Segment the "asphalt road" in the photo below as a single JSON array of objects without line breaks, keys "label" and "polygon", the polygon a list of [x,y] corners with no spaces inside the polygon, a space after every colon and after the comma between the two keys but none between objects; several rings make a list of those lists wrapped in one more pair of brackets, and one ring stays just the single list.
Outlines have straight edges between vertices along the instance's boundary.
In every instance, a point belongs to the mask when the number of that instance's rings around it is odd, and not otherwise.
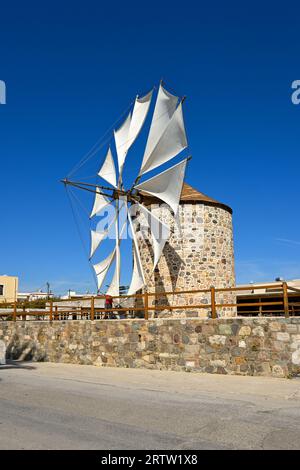
[{"label": "asphalt road", "polygon": [[42,363],[16,363],[0,367],[0,449],[182,449],[300,449],[300,379],[288,380],[284,379],[228,376],[145,370],[101,368],[88,366]]}]

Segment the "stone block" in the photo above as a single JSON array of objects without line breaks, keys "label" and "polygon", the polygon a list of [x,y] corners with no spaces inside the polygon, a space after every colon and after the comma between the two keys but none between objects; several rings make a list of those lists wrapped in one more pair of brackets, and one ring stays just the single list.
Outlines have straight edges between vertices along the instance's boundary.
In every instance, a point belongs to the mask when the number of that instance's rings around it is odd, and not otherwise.
[{"label": "stone block", "polygon": [[295,365],[300,365],[300,349],[298,349],[292,353],[292,363]]},{"label": "stone block", "polygon": [[222,335],[231,335],[232,333],[231,325],[229,324],[220,324],[218,330],[219,328],[219,333]]},{"label": "stone block", "polygon": [[195,366],[195,362],[193,361],[186,361],[186,364],[185,364],[187,368],[194,368]]},{"label": "stone block", "polygon": [[6,363],[6,347],[4,341],[0,340],[0,365],[5,365]]},{"label": "stone block", "polygon": [[251,333],[251,327],[249,326],[242,326],[239,331],[239,336],[249,336]]},{"label": "stone block", "polygon": [[234,361],[236,365],[241,365],[245,363],[246,361],[244,357],[236,357],[235,356]]},{"label": "stone block", "polygon": [[261,326],[255,326],[257,327],[253,328],[252,333],[254,336],[258,336],[263,337],[265,336],[263,327]]},{"label": "stone block", "polygon": [[222,335],[214,335],[209,337],[209,343],[212,345],[225,345],[226,340],[226,336]]},{"label": "stone block", "polygon": [[156,363],[155,362],[155,358],[153,354],[149,355],[150,354],[142,356],[142,359],[146,362],[152,364]]},{"label": "stone block", "polygon": [[269,326],[270,330],[274,332],[281,331],[281,323],[274,321],[272,322],[271,322]]},{"label": "stone block", "polygon": [[239,331],[239,324],[235,323],[234,323],[231,325],[232,333],[234,336],[237,335],[238,329]]},{"label": "stone block", "polygon": [[210,360],[210,365],[214,367],[226,367],[226,361],[224,360],[218,359],[214,359],[216,360]]},{"label": "stone block", "polygon": [[277,340],[279,341],[288,342],[290,340],[290,336],[289,333],[283,332],[278,332],[276,335]]},{"label": "stone block", "polygon": [[205,324],[202,327],[202,334],[207,335],[213,334],[215,333],[215,329],[213,325],[209,325]]},{"label": "stone block", "polygon": [[297,333],[298,330],[297,325],[293,324],[287,324],[286,327],[286,332],[292,334]]},{"label": "stone block", "polygon": [[291,351],[292,350],[295,350],[300,349],[300,341],[293,341],[290,346]]},{"label": "stone block", "polygon": [[286,376],[286,372],[284,370],[279,364],[276,364],[272,366],[272,374],[275,378],[276,377],[282,378]]}]

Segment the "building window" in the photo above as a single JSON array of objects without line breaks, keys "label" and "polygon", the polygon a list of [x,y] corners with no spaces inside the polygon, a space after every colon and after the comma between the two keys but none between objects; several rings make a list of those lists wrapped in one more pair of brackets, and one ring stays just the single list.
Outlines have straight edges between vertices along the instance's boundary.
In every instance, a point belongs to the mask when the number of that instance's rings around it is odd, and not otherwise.
[{"label": "building window", "polygon": [[4,292],[4,285],[0,285],[0,296],[3,296]]}]

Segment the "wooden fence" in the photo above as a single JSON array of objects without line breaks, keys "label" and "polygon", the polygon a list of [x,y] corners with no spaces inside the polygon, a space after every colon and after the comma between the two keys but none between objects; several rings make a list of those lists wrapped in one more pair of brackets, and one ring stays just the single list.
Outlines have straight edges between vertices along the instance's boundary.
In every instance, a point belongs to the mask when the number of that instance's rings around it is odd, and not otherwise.
[{"label": "wooden fence", "polygon": [[[29,311],[20,303],[6,304],[5,309],[2,308],[0,303],[0,319],[13,321],[30,319],[56,321],[61,320],[73,320],[84,319],[91,320],[107,318],[126,317],[130,316],[134,317],[139,314],[147,320],[150,312],[181,310],[197,310],[204,309],[209,311],[209,317],[213,319],[218,318],[217,310],[222,311],[223,308],[259,307],[261,317],[265,313],[271,313],[288,318],[291,315],[300,315],[300,302],[291,302],[289,299],[289,293],[294,292],[300,295],[300,290],[288,285],[286,282],[275,284],[270,284],[255,286],[251,284],[249,285],[227,288],[218,288],[212,287],[208,289],[164,292],[148,292],[132,295],[124,295],[112,297],[114,302],[117,299],[121,305],[122,300],[134,299],[134,306],[121,307],[113,305],[113,307],[108,309],[101,307],[95,306],[95,300],[104,300],[106,296],[102,295],[91,297],[85,297],[73,299],[73,303],[78,302],[88,302],[89,305],[72,306],[58,305],[67,301],[49,301],[47,307],[42,310]],[[255,291],[260,291],[266,289],[271,291],[280,299],[275,301],[241,302],[236,303],[228,302],[217,303],[216,299],[217,293],[231,293],[244,292],[244,294],[255,294]],[[190,295],[203,294],[209,295],[210,303],[177,305],[161,304],[150,303],[150,299],[169,296],[182,295]],[[271,307],[268,311],[263,310],[263,307]],[[243,313],[251,314],[252,310]],[[142,301],[142,305],[135,306]],[[239,316],[244,314],[240,311]],[[278,309],[273,311],[274,308]]]}]

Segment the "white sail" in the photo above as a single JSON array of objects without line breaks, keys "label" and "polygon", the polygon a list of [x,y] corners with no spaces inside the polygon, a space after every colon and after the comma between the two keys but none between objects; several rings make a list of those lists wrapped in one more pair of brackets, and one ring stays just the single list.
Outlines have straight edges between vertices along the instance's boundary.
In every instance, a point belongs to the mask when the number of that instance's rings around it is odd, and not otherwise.
[{"label": "white sail", "polygon": [[141,204],[136,204],[134,210],[138,210],[141,214],[142,213],[150,230],[151,234],[152,244],[154,256],[153,266],[153,270],[155,269],[158,263],[164,248],[164,247],[170,236],[170,228],[165,224],[144,206]]},{"label": "white sail", "polygon": [[99,176],[104,179],[113,186],[116,187],[116,171],[114,162],[112,154],[110,147],[109,147],[105,160],[101,168],[98,173]]},{"label": "white sail", "polygon": [[119,174],[122,175],[123,168],[127,153],[139,134],[142,128],[148,112],[151,101],[152,95],[152,91],[143,97],[136,97],[135,104],[132,113],[130,112],[123,124],[114,132],[117,154],[118,158]]},{"label": "white sail", "polygon": [[142,170],[140,174],[144,174],[154,169],[173,158],[188,146],[187,141],[184,124],[182,108],[182,103],[180,103],[169,122],[163,134],[149,156],[147,160],[142,167]]},{"label": "white sail", "polygon": [[131,147],[138,136],[142,128],[148,113],[152,97],[153,91],[152,91],[142,97],[137,97],[135,103],[133,111],[132,116],[129,132],[127,146],[127,151]]},{"label": "white sail", "polygon": [[120,295],[119,294],[120,280],[120,250],[119,245],[117,245],[115,250],[116,254],[116,262],[114,274],[111,282],[106,292],[107,295],[116,296]]},{"label": "white sail", "polygon": [[118,160],[119,174],[121,174],[123,169],[124,164],[127,152],[127,148],[126,148],[129,132],[131,120],[131,112],[130,112],[127,117],[123,124],[118,129],[114,131],[115,142],[116,146]]},{"label": "white sail", "polygon": [[132,236],[133,240],[133,272],[130,285],[128,291],[128,295],[133,295],[145,285],[145,279],[141,261],[137,238],[132,219],[131,215],[133,212],[135,206],[131,206],[131,207],[128,211],[128,218],[130,226]]},{"label": "white sail", "polygon": [[[115,269],[113,277],[109,287],[108,288],[106,293],[109,295],[114,296],[119,295],[120,275],[120,246],[119,221],[119,217],[117,217],[115,223],[115,248],[116,258]],[[116,205],[117,203],[116,209],[118,215],[119,213],[119,200],[116,200]]]},{"label": "white sail", "polygon": [[109,200],[104,196],[102,195],[99,187],[97,187],[96,190],[93,208],[91,212],[90,218],[91,218],[97,214],[105,207],[109,204],[110,204],[110,200]]},{"label": "white sail", "polygon": [[178,97],[171,94],[160,85],[154,112],[143,159],[141,169],[139,174],[141,175],[149,170],[146,169],[150,164],[149,160],[155,148],[166,129],[175,111],[178,101]]},{"label": "white sail", "polygon": [[92,230],[91,231],[91,239],[90,258],[88,259],[91,259],[100,244],[107,235],[107,231],[99,232]]},{"label": "white sail", "polygon": [[133,271],[131,280],[129,288],[127,293],[128,295],[132,295],[143,288],[145,284],[143,273],[142,266],[139,260],[139,259],[135,245],[133,245]]},{"label": "white sail", "polygon": [[121,267],[120,246],[120,242],[125,229],[127,225],[127,200],[126,196],[121,196],[117,206],[117,214],[120,216],[121,208],[125,207],[126,211],[125,221],[124,222],[120,232],[119,231],[119,218],[117,217],[115,224],[115,234],[116,238],[115,253],[115,257],[116,261],[114,274],[111,282],[106,293],[112,296],[118,296],[120,291],[120,271]]},{"label": "white sail", "polygon": [[178,209],[181,194],[185,172],[187,162],[187,158],[181,162],[175,165],[156,176],[155,176],[144,182],[135,186],[135,189],[145,192],[145,193],[156,197],[162,200],[168,204],[172,209],[176,217]]},{"label": "white sail", "polygon": [[97,278],[98,290],[100,290],[107,273],[115,257],[115,248],[109,255],[108,257],[101,261],[101,262],[94,265],[93,266]]}]

